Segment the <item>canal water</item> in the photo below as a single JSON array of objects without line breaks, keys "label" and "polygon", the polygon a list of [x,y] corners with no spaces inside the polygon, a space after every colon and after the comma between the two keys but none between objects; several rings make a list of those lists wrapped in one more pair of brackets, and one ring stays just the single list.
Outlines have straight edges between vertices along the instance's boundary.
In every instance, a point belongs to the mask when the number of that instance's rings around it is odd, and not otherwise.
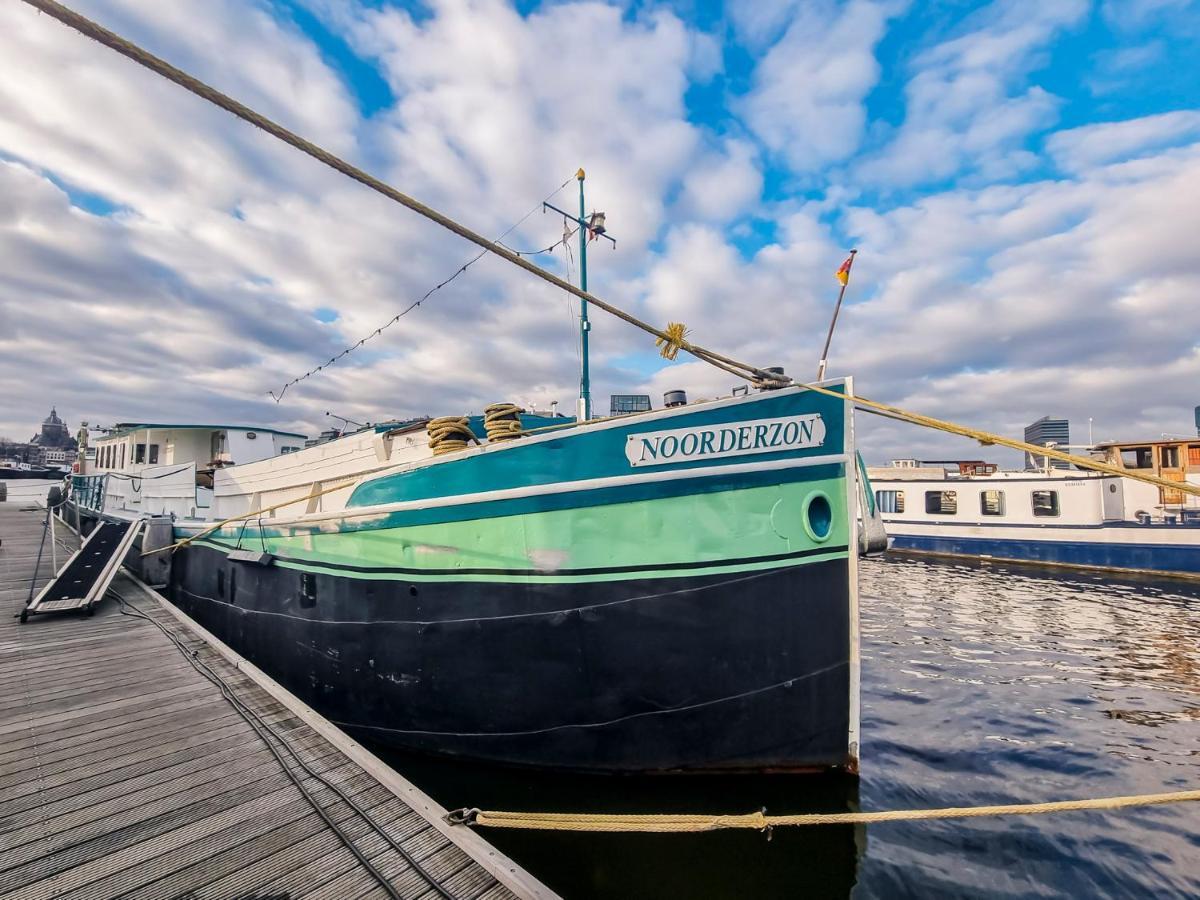
[{"label": "canal water", "polygon": [[[769,813],[898,809],[1028,802],[1200,788],[1200,584],[995,565],[934,562],[898,557],[866,561],[861,568],[863,651],[863,759],[861,780],[799,776],[638,778],[565,776],[456,764],[380,751],[399,770],[447,806],[546,811]],[[750,831],[671,835],[552,833],[484,829],[485,837],[567,898],[774,897],[1200,897],[1200,803],[1107,812],[1079,812],[1015,818],[889,823],[860,827],[780,828],[768,836]]]}]

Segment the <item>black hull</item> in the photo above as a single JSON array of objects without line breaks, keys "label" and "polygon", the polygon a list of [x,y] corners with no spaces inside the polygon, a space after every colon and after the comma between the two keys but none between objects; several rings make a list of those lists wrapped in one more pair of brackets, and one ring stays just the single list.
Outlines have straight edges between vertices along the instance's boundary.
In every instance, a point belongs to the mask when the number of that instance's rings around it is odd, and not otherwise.
[{"label": "black hull", "polygon": [[362,738],[411,750],[547,768],[615,772],[853,768],[848,747],[851,680],[848,565],[844,558],[761,572],[562,584],[526,584],[468,581],[417,583],[316,574],[305,585],[298,570],[228,561],[220,550],[191,546],[175,554],[170,598],[179,608],[340,726]]}]

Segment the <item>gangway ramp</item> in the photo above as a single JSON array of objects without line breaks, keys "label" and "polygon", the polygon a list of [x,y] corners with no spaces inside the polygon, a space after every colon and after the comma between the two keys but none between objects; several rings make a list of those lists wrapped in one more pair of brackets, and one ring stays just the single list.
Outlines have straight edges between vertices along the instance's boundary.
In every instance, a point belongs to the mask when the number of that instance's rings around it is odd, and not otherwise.
[{"label": "gangway ramp", "polygon": [[20,614],[20,622],[25,623],[31,615],[78,610],[90,612],[105,594],[142,527],[141,519],[131,522],[101,522],[93,530],[75,553]]}]

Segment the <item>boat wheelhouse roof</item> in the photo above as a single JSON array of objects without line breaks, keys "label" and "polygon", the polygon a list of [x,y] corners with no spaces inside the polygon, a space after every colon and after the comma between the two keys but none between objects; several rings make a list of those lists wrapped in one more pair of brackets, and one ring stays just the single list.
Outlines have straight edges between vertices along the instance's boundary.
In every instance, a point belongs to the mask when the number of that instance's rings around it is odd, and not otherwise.
[{"label": "boat wheelhouse roof", "polygon": [[307,435],[258,426],[215,424],[130,423],[116,423],[111,431],[98,440],[122,436],[136,431],[145,430],[203,430],[250,431],[304,439]]},{"label": "boat wheelhouse roof", "polygon": [[1095,449],[1124,448],[1155,446],[1170,446],[1189,443],[1200,443],[1200,435],[1188,437],[1161,438],[1137,441],[1106,441],[1095,444]]}]

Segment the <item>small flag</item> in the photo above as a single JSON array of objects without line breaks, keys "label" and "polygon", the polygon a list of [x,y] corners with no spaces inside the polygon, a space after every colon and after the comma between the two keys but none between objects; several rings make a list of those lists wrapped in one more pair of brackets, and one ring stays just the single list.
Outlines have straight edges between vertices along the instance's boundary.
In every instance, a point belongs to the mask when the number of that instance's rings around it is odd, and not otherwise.
[{"label": "small flag", "polygon": [[849,276],[854,256],[853,252],[843,263],[836,273],[837,280],[844,286],[848,285]]}]

